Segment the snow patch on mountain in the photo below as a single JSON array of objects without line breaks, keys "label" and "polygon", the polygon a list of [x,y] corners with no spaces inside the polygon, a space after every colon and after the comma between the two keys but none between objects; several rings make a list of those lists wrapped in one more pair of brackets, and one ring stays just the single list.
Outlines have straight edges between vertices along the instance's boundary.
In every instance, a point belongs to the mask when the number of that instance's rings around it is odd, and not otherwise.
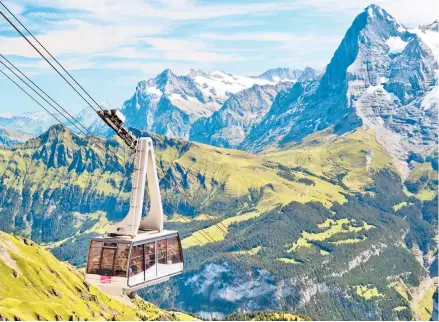
[{"label": "snow patch on mountain", "polygon": [[156,85],[155,86],[146,88],[146,93],[149,94],[157,96],[159,96],[159,97],[163,95],[162,91],[159,89],[158,89]]},{"label": "snow patch on mountain", "polygon": [[432,90],[427,93],[423,98],[422,101],[421,106],[424,111],[427,111],[431,109],[432,108],[438,108],[439,92],[439,85],[435,85]]},{"label": "snow patch on mountain", "polygon": [[395,37],[391,36],[386,42],[386,43],[389,47],[389,54],[393,54],[402,52],[405,48],[407,44],[407,42],[402,40],[400,37]]},{"label": "snow patch on mountain", "polygon": [[193,78],[198,85],[204,97],[208,100],[214,100],[213,108],[215,111],[219,109],[224,101],[233,94],[248,88],[256,84],[258,85],[273,84],[277,81],[270,81],[270,80],[254,78],[242,76],[237,76],[221,71],[214,71],[207,74],[200,72]]}]

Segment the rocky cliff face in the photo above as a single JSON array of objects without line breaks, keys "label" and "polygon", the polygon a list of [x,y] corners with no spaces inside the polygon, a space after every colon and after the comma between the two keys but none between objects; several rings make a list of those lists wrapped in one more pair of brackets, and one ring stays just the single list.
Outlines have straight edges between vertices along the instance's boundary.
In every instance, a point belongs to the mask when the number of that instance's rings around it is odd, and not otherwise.
[{"label": "rocky cliff face", "polygon": [[251,132],[241,145],[245,149],[258,151],[270,145],[298,141],[309,134],[327,128],[332,128],[333,132],[341,134],[365,124],[377,130],[377,137],[398,164],[401,171],[406,172],[407,166],[405,161],[410,151],[427,150],[437,142],[437,86],[437,75],[438,65],[432,45],[426,40],[437,24],[415,30],[408,30],[380,7],[372,5],[359,14],[347,32],[321,79],[296,83],[287,94],[279,95],[264,119]]},{"label": "rocky cliff face", "polygon": [[192,125],[189,140],[199,142],[221,147],[234,148],[238,147],[248,134],[253,126],[259,123],[263,118],[270,108],[276,96],[280,91],[285,90],[292,86],[292,83],[285,82],[277,85],[255,85],[250,88],[233,95],[227,100],[219,111],[215,112],[209,118],[201,118]]}]

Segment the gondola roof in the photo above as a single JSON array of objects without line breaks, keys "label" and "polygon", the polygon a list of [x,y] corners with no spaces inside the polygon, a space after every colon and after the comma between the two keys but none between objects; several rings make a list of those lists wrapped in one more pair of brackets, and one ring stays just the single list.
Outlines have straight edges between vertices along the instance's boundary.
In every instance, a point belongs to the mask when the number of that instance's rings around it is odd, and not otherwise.
[{"label": "gondola roof", "polygon": [[156,238],[160,238],[172,234],[176,233],[177,235],[178,231],[172,230],[164,230],[160,231],[156,230],[149,230],[147,231],[139,231],[139,233],[133,238],[130,236],[119,236],[105,235],[93,237],[92,240],[99,241],[99,240],[106,241],[112,241],[125,240],[129,242],[133,242],[133,243],[142,241],[147,239]]}]

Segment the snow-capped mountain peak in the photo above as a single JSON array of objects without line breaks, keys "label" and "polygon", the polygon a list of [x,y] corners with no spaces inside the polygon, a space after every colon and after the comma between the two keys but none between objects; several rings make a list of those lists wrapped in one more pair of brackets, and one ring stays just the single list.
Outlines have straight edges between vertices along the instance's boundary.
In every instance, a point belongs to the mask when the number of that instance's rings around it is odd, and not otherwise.
[{"label": "snow-capped mountain peak", "polygon": [[253,77],[255,78],[264,79],[274,82],[296,82],[303,72],[303,71],[298,69],[282,68],[277,68],[273,69],[270,69],[258,76]]},{"label": "snow-capped mountain peak", "polygon": [[321,71],[318,71],[310,67],[306,67],[303,71],[300,76],[297,80],[297,82],[302,82],[314,80],[318,78],[322,73]]},{"label": "snow-capped mountain peak", "polygon": [[199,76],[208,77],[207,73],[203,72],[205,71],[200,70],[190,69],[188,73],[184,76],[187,76],[191,78],[193,78]]},{"label": "snow-capped mountain peak", "polygon": [[426,25],[420,25],[422,26],[418,27],[424,31],[428,31],[428,30],[432,31],[439,32],[439,20],[435,20],[433,23]]},{"label": "snow-capped mountain peak", "polygon": [[383,9],[372,4],[356,17],[348,30],[321,78],[313,82],[298,82],[285,94],[279,95],[262,121],[253,128],[242,144],[242,148],[258,151],[272,144],[298,141],[307,135],[320,130],[331,128],[338,135],[364,125],[374,129],[378,140],[392,157],[402,173],[407,174],[408,169],[406,159],[410,151],[418,152],[437,144],[437,118],[438,112],[437,93],[437,84],[438,64],[433,55],[434,47],[429,40],[437,39],[436,23],[413,30],[409,30]]},{"label": "snow-capped mountain peak", "polygon": [[125,102],[122,111],[127,117],[127,125],[156,132],[160,134],[170,135],[188,138],[190,125],[201,117],[207,117],[220,109],[226,100],[234,94],[256,85],[273,85],[278,82],[262,78],[242,76],[236,76],[223,71],[214,71],[207,73],[203,71],[191,69],[185,75],[176,75],[171,70],[167,69],[155,77],[138,83],[135,93],[130,100]]}]

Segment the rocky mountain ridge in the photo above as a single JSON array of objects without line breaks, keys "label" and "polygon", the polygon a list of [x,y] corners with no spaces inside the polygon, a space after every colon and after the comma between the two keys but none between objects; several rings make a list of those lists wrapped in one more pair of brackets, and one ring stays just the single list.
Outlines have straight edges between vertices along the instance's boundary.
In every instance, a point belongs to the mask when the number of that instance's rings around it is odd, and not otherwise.
[{"label": "rocky mountain ridge", "polygon": [[121,110],[127,117],[127,125],[143,130],[152,131],[159,134],[189,139],[192,124],[200,118],[207,118],[221,109],[224,103],[233,96],[254,86],[273,86],[280,82],[293,81],[300,75],[302,71],[278,68],[254,77],[237,76],[221,71],[216,71],[208,73],[198,70],[191,70],[185,75],[177,76],[171,70],[166,70],[154,78],[147,81],[139,82],[135,93],[130,100],[126,101]]},{"label": "rocky mountain ridge", "polygon": [[214,112],[210,117],[198,119],[191,127],[189,136],[189,140],[212,145],[230,148],[235,148],[239,147],[254,125],[258,124],[263,118],[270,108],[275,98],[281,90],[285,90],[293,85],[289,82],[284,82],[276,85],[255,85],[250,88],[233,95],[226,101],[219,111]]}]

